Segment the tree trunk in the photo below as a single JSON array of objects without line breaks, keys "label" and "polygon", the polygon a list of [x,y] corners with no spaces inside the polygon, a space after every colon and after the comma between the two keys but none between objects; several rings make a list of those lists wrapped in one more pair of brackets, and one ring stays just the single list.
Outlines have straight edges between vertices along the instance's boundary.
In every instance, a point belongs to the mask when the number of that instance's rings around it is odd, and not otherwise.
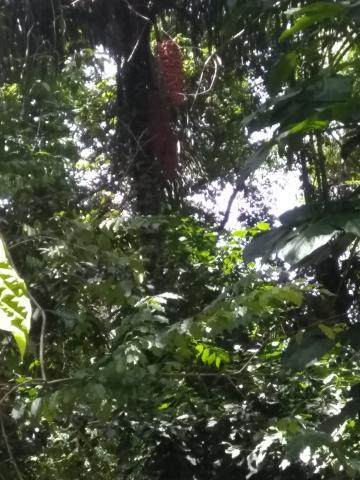
[{"label": "tree trunk", "polygon": [[142,215],[155,215],[160,213],[161,206],[160,199],[160,177],[158,165],[151,150],[149,133],[150,115],[150,103],[156,89],[154,76],[153,57],[150,48],[150,34],[151,28],[150,13],[146,1],[122,0],[117,8],[116,20],[119,26],[120,40],[118,44],[117,58],[118,70],[117,74],[119,127],[127,139],[127,149],[133,181],[133,185],[136,195],[136,211]]}]

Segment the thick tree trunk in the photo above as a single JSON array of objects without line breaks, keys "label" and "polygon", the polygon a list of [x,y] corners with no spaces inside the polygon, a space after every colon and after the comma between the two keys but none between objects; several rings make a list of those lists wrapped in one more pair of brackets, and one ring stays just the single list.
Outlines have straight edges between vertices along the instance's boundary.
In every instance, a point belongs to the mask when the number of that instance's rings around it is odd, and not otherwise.
[{"label": "thick tree trunk", "polygon": [[120,41],[118,45],[119,49],[117,53],[118,71],[117,79],[118,83],[119,126],[127,137],[128,159],[133,179],[133,185],[136,195],[136,209],[139,214],[146,215],[155,215],[160,213],[160,177],[158,164],[151,150],[149,129],[151,108],[150,103],[155,90],[155,84],[152,54],[150,48],[150,39],[151,23],[149,19],[148,1],[122,0],[117,9],[117,20],[119,24]]}]

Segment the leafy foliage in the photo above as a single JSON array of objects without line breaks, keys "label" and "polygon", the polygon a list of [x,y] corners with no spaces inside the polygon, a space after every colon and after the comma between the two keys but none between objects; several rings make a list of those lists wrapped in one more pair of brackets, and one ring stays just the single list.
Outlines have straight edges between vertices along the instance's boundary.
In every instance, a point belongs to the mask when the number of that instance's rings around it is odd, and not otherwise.
[{"label": "leafy foliage", "polygon": [[10,263],[4,246],[1,240],[0,247],[0,278],[1,282],[0,291],[0,329],[12,333],[20,351],[21,359],[23,359],[25,352],[28,334],[30,329],[31,314],[31,306],[24,281],[20,278]]},{"label": "leafy foliage", "polygon": [[[14,335],[22,359],[5,333],[1,341],[2,362],[0,390],[1,476],[44,480],[78,478],[170,479],[212,478],[343,479],[359,477],[359,297],[360,290],[358,169],[359,121],[358,2],[308,1],[128,2],[84,1],[30,2],[6,2],[0,6],[1,42],[0,108],[1,230],[6,242],[0,244],[0,329]],[[175,39],[182,52],[185,96],[168,107],[181,172],[174,179],[165,177],[151,148],[150,115],[161,93],[153,46],[162,38]],[[269,200],[263,196],[259,210],[239,213],[247,222],[225,229],[232,205],[240,191],[252,207],[258,201],[253,174],[260,168],[271,181],[273,171],[298,170],[302,182],[303,204],[275,219],[268,216]],[[229,189],[230,202],[221,214],[212,208],[220,194]]]}]

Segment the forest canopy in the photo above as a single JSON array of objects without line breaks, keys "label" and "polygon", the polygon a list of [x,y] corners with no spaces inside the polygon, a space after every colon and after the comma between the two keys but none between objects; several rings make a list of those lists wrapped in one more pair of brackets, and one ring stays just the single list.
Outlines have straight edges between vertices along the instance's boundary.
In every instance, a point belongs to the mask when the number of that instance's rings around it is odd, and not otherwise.
[{"label": "forest canopy", "polygon": [[[158,0],[0,0],[0,354],[0,480],[35,480],[97,479],[102,480],[207,480],[212,479],[343,480],[360,478],[360,322],[360,156],[360,3],[356,0]],[[280,216],[272,208],[280,195],[284,202]]]}]

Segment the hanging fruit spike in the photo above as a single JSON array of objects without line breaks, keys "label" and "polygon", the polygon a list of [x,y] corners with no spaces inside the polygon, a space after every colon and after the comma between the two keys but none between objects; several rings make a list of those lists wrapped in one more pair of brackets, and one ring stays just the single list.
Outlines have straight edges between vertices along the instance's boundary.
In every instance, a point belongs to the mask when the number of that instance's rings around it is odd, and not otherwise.
[{"label": "hanging fruit spike", "polygon": [[163,40],[158,43],[156,49],[156,57],[165,90],[165,93],[168,99],[169,106],[178,107],[185,101],[185,80],[183,72],[183,68],[182,57],[180,49],[176,42],[170,39]]}]

